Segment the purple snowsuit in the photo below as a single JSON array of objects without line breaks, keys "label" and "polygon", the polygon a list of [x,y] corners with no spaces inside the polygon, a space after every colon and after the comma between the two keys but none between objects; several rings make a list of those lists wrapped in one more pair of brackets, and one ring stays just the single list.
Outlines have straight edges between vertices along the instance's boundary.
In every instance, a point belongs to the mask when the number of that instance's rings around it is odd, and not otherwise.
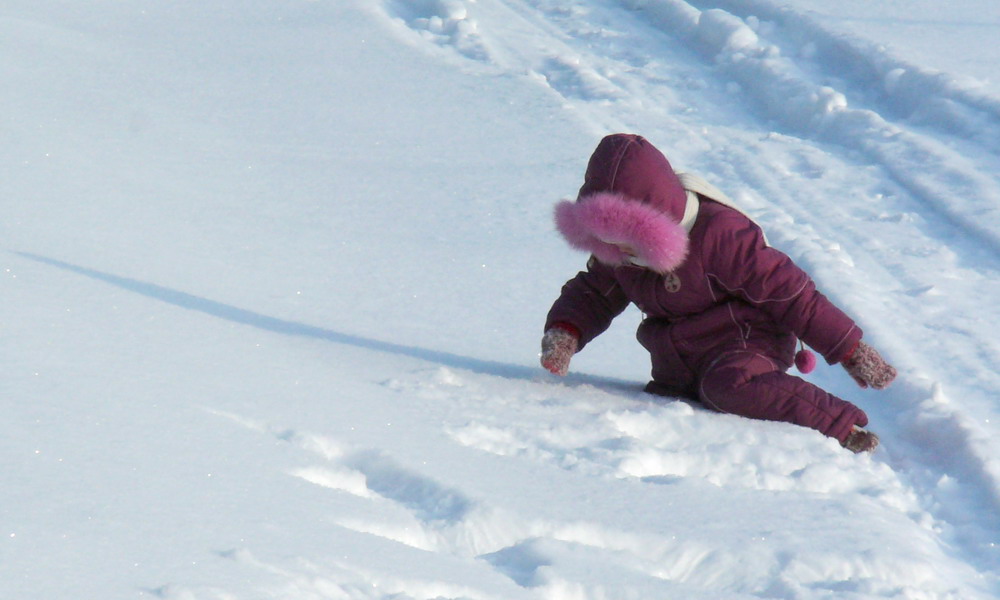
[{"label": "purple snowsuit", "polygon": [[[831,364],[839,362],[859,343],[863,331],[847,316],[816,289],[813,280],[784,254],[768,246],[759,227],[739,211],[699,195],[696,220],[686,233],[686,255],[666,272],[623,262],[609,264],[604,245],[595,241],[588,269],[567,282],[548,314],[545,330],[558,324],[569,325],[580,333],[579,350],[604,331],[631,301],[645,314],[636,336],[652,357],[652,377],[647,392],[697,399],[711,409],[753,418],[790,422],[817,430],[843,442],[854,425],[865,426],[868,418],[861,409],[787,372],[793,362],[797,337],[821,354]],[[606,137],[593,153],[575,206],[581,206],[602,193],[612,192],[631,202],[653,207],[677,224],[683,218],[688,196],[667,160],[655,147],[639,136],[619,134]],[[612,243],[648,244],[648,240],[631,239],[627,231]],[[570,240],[571,233],[560,224],[560,231]]]}]

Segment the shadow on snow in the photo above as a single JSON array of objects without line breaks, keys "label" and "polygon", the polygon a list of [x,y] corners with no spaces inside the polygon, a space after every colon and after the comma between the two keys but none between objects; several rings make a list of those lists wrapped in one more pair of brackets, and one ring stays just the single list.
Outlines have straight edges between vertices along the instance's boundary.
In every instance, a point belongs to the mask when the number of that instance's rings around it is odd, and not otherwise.
[{"label": "shadow on snow", "polygon": [[[467,370],[483,374],[532,381],[544,381],[549,376],[539,368],[474,358],[441,351],[374,339],[273,317],[151,283],[112,274],[31,253],[14,251],[17,256],[64,270],[112,285],[121,289],[185,309],[194,311],[231,322],[282,335],[306,337],[383,353],[399,355],[439,364],[448,367]],[[642,389],[639,383],[575,373],[560,381],[572,385],[591,385],[617,393],[635,393]]]}]

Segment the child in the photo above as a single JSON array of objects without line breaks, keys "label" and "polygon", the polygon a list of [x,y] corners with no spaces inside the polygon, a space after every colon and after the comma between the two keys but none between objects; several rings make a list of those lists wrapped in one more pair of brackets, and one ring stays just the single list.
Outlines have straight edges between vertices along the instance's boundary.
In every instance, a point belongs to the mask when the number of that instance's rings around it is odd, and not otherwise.
[{"label": "child", "polygon": [[895,378],[896,370],[862,339],[860,327],[817,290],[811,278],[782,253],[768,246],[761,229],[716,189],[697,176],[675,173],[666,158],[648,141],[637,135],[616,134],[603,138],[590,159],[577,202],[563,201],[556,206],[556,226],[572,247],[593,253],[586,270],[566,283],[547,316],[542,343],[541,365],[555,374],[566,375],[571,357],[606,329],[631,301],[645,313],[636,337],[652,356],[652,379],[645,388],[648,393],[697,399],[711,409],[758,419],[785,421],[816,429],[854,452],[874,451],[878,436],[862,428],[869,422],[863,410],[787,372],[794,362],[804,372],[810,371],[816,360],[805,350],[795,355],[796,338],[818,351],[831,364],[840,363],[862,387],[884,388]]}]

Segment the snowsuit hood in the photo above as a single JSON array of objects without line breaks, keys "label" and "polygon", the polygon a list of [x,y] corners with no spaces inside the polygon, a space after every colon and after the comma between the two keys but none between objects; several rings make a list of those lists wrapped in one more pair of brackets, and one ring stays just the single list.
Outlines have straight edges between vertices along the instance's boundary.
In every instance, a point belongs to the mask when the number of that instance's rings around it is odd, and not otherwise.
[{"label": "snowsuit hood", "polygon": [[[670,272],[682,264],[688,253],[688,233],[680,224],[685,214],[687,195],[682,183],[665,156],[642,136],[628,134],[614,134],[603,138],[589,160],[584,183],[578,194],[576,202],[565,200],[556,204],[555,217],[557,229],[572,247],[590,252],[600,261],[609,265],[622,265],[634,261],[660,273]],[[631,257],[620,249],[619,245],[630,246],[637,256]]]}]

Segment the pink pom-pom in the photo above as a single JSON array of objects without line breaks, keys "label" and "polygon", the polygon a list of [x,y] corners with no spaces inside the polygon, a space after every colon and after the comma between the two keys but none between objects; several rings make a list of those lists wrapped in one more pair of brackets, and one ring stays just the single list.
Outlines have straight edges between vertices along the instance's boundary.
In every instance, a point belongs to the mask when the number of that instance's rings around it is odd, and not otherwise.
[{"label": "pink pom-pom", "polygon": [[796,354],[794,359],[795,365],[800,372],[804,374],[808,374],[814,370],[817,364],[816,356],[810,351],[803,348],[798,352]]}]

